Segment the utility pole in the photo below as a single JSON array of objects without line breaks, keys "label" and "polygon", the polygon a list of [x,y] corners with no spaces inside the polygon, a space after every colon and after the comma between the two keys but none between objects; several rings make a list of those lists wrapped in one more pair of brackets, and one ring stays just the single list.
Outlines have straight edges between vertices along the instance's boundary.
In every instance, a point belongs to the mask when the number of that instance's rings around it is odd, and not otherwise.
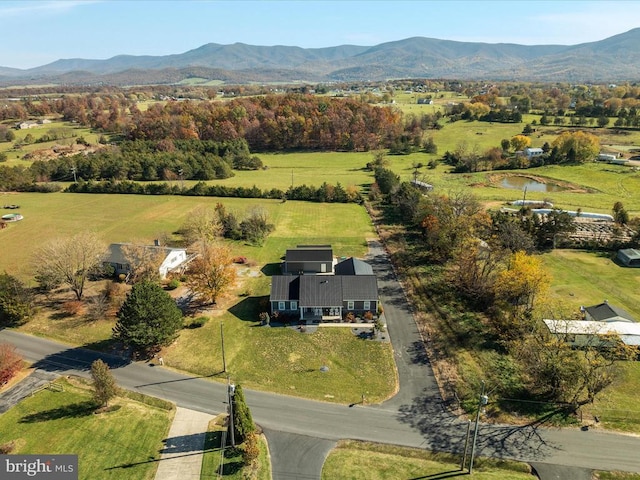
[{"label": "utility pole", "polygon": [[468,421],[467,430],[465,438],[465,443],[463,455],[461,463],[461,467],[460,470],[464,470],[466,462],[468,449],[469,440],[471,428],[471,420],[469,419]]},{"label": "utility pole", "polygon": [[178,173],[181,185],[181,190],[184,190],[183,172],[183,170],[181,167],[178,171]]},{"label": "utility pole", "polygon": [[77,182],[76,167],[74,166],[71,167],[71,172],[73,173],[74,181],[74,183],[78,183]]},{"label": "utility pole", "polygon": [[481,411],[483,406],[487,405],[488,401],[488,398],[485,394],[485,383],[486,382],[482,381],[482,386],[481,393],[479,399],[477,413],[475,423],[475,427],[472,445],[470,463],[468,473],[471,474],[473,473],[473,466],[475,455],[476,444],[477,440],[479,425],[479,420]]},{"label": "utility pole", "polygon": [[220,324],[221,340],[222,357],[223,363],[223,373],[226,373],[227,369],[226,368],[225,349],[224,344],[223,323]]},{"label": "utility pole", "polygon": [[234,433],[235,426],[233,410],[233,399],[235,391],[235,385],[230,383],[230,377],[228,376],[228,393],[229,415],[229,422],[230,436],[231,446],[235,448],[235,431]]}]

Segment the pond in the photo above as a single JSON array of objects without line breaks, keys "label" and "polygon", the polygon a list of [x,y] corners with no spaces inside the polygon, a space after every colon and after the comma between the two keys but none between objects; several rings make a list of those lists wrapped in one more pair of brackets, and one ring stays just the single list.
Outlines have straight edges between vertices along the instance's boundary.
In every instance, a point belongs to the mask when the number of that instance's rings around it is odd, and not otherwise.
[{"label": "pond", "polygon": [[535,192],[556,192],[565,190],[564,188],[552,183],[543,183],[527,177],[519,176],[508,176],[501,180],[500,186],[504,188],[513,189],[524,191],[525,187],[528,191]]}]

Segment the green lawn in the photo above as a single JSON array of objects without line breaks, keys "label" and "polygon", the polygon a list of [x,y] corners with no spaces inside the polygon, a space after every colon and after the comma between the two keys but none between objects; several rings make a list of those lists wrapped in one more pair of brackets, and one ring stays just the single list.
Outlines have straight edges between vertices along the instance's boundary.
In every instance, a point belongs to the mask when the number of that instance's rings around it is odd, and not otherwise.
[{"label": "green lawn", "polygon": [[29,280],[33,273],[31,259],[38,246],[53,238],[68,236],[83,230],[96,231],[107,243],[139,240],[149,242],[165,233],[172,234],[182,225],[190,212],[201,206],[214,207],[219,202],[242,217],[248,209],[257,206],[265,208],[276,228],[264,247],[247,246],[242,243],[235,244],[238,253],[261,263],[277,262],[285,250],[299,243],[332,243],[336,254],[362,256],[366,251],[365,238],[374,236],[370,221],[363,207],[353,204],[332,204],[271,200],[203,197],[74,194],[62,193],[44,194],[21,193],[1,195],[1,202],[18,204],[25,219],[1,231],[3,254],[0,258],[0,270]]},{"label": "green lawn", "polygon": [[164,410],[119,397],[111,403],[119,409],[110,412],[95,415],[90,393],[86,388],[80,388],[63,379],[57,382],[65,388],[62,392],[44,390],[27,399],[0,416],[0,444],[15,442],[14,454],[79,454],[79,478],[89,480],[109,479],[118,480],[122,479],[149,480],[154,478],[164,439],[168,433],[173,415],[172,411]]},{"label": "green lawn", "polygon": [[[227,372],[234,382],[241,384],[246,388],[262,390],[308,398],[348,404],[360,401],[363,392],[368,402],[378,403],[395,393],[396,377],[391,345],[356,338],[348,328],[323,328],[312,334],[302,333],[292,328],[278,327],[259,327],[255,317],[256,307],[254,298],[248,298],[219,316],[214,316],[201,328],[183,330],[177,342],[164,351],[164,364],[202,376],[211,376],[225,382],[221,349],[220,323],[223,323]],[[320,372],[320,366],[329,366],[329,372]]]},{"label": "green lawn", "polygon": [[619,267],[612,259],[612,255],[608,253],[590,252],[571,250],[557,249],[545,254],[541,257],[546,268],[552,276],[552,286],[551,291],[553,299],[570,311],[577,312],[581,306],[588,306],[598,304],[607,299],[611,304],[621,307],[640,320],[640,269]]},{"label": "green lawn", "polygon": [[[96,231],[108,242],[144,239],[149,242],[161,232],[174,232],[194,208],[201,205],[214,206],[218,201],[240,214],[254,204],[267,209],[276,229],[260,248],[235,241],[231,244],[235,254],[245,256],[255,265],[234,293],[247,295],[231,302],[230,312],[217,311],[203,328],[183,330],[179,339],[165,354],[167,365],[201,375],[209,375],[222,371],[219,329],[220,322],[224,322],[227,362],[234,381],[252,388],[347,403],[359,400],[363,392],[373,401],[380,401],[392,394],[395,387],[395,373],[390,345],[356,339],[349,331],[322,331],[309,336],[286,328],[255,328],[258,312],[269,309],[259,301],[269,294],[269,276],[278,271],[280,259],[287,249],[303,243],[332,244],[336,256],[363,256],[367,250],[366,239],[374,237],[371,222],[363,207],[353,204],[323,204],[307,202],[180,197],[72,194],[25,194],[11,195],[11,203],[19,203],[26,219],[2,231],[3,244],[12,255],[0,257],[0,269],[29,279],[31,275],[30,258],[35,248],[50,238],[72,234],[86,228]],[[19,329],[32,334],[42,335],[76,345],[97,345],[110,338],[115,318],[89,321],[80,316],[41,315]],[[323,364],[331,368],[326,374],[318,370]]]},{"label": "green lawn", "polygon": [[[425,450],[352,441],[342,441],[329,455],[324,464],[321,478],[325,480],[342,479],[364,480],[401,479],[440,479],[467,476],[466,470],[460,471],[460,458],[449,454],[437,454]],[[529,465],[517,462],[478,458],[474,464],[473,477],[482,480],[531,480],[535,478],[530,472]]]}]

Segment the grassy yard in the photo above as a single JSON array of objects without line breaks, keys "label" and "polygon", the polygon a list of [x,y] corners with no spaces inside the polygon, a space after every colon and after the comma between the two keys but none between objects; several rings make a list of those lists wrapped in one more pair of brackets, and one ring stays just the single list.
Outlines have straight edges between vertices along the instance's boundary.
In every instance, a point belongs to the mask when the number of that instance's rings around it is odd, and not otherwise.
[{"label": "grassy yard", "polygon": [[286,249],[301,243],[332,243],[336,254],[360,256],[366,252],[366,238],[373,236],[372,226],[364,208],[354,204],[325,204],[305,202],[251,199],[199,197],[77,194],[58,193],[48,194],[19,193],[0,196],[1,202],[19,204],[25,219],[1,231],[3,254],[0,258],[0,269],[27,280],[33,276],[31,260],[34,251],[42,244],[53,238],[69,236],[84,230],[96,231],[107,243],[141,240],[150,243],[164,233],[172,234],[182,225],[191,211],[202,206],[214,207],[218,203],[223,203],[229,211],[235,211],[241,219],[247,210],[256,206],[266,209],[275,230],[264,247],[258,247],[235,243],[236,252],[260,263],[277,262]]},{"label": "grassy yard", "polygon": [[79,478],[89,480],[111,479],[118,480],[125,478],[140,480],[150,480],[154,478],[160,453],[173,416],[173,411],[149,406],[120,396],[112,402],[118,409],[110,412],[94,415],[94,408],[90,393],[87,389],[64,380],[57,382],[65,388],[62,392],[44,390],[27,399],[0,416],[0,444],[15,442],[14,454],[79,454]]},{"label": "grassy yard", "polygon": [[[467,476],[466,470],[460,471],[460,458],[449,454],[439,454],[417,449],[352,441],[342,441],[329,455],[325,462],[321,479],[350,479],[375,480],[404,478],[409,479],[440,479]],[[479,458],[475,460],[473,477],[482,480],[533,480],[529,465],[517,462]]]},{"label": "grassy yard", "polygon": [[[257,389],[314,399],[343,403],[352,403],[360,400],[363,392],[368,402],[375,403],[382,401],[394,392],[396,384],[395,369],[390,345],[356,338],[348,328],[323,328],[312,334],[302,333],[293,328],[279,327],[259,327],[254,318],[256,307],[252,304],[256,299],[248,298],[220,316],[215,316],[201,328],[183,330],[177,342],[164,352],[165,364],[203,376],[212,376],[226,382],[226,374],[222,373],[223,367],[221,349],[220,322],[224,324],[225,357],[227,364],[227,371],[233,380],[246,388]],[[320,372],[320,366],[329,366],[329,372]]]},{"label": "grassy yard", "polygon": [[612,255],[605,253],[558,249],[545,254],[541,257],[546,268],[552,276],[552,283],[551,294],[556,303],[561,304],[568,310],[572,312],[577,312],[581,306],[588,306],[600,303],[606,299],[612,304],[620,307],[632,314],[635,318],[640,319],[640,269],[619,267],[612,259]]},{"label": "grassy yard", "polygon": [[[395,388],[395,374],[390,345],[359,340],[348,331],[321,331],[314,334],[303,334],[288,328],[255,328],[258,312],[268,310],[261,302],[270,293],[269,276],[279,271],[279,262],[286,249],[305,243],[328,243],[333,245],[335,255],[363,257],[367,250],[366,239],[374,236],[370,219],[362,206],[350,204],[327,204],[236,199],[110,195],[26,194],[11,195],[12,202],[21,204],[25,220],[3,231],[3,244],[12,255],[0,257],[0,269],[31,279],[30,258],[36,247],[52,237],[70,235],[89,226],[109,242],[143,239],[149,242],[161,232],[174,232],[194,208],[201,205],[214,206],[218,201],[240,214],[254,204],[267,209],[276,229],[261,248],[238,242],[232,244],[236,254],[246,256],[254,266],[241,270],[241,281],[231,296],[227,297],[223,308],[207,313],[212,319],[199,329],[184,329],[178,341],[164,354],[167,365],[201,375],[210,375],[222,371],[220,348],[220,322],[224,323],[226,355],[229,371],[235,381],[248,387],[346,403],[356,401],[364,392],[372,402],[380,401],[392,394]],[[19,329],[24,332],[45,336],[76,345],[102,346],[110,338],[115,317],[90,322],[82,316],[64,315],[54,312],[50,315],[44,313]],[[326,374],[318,370],[323,364],[331,368]]]}]

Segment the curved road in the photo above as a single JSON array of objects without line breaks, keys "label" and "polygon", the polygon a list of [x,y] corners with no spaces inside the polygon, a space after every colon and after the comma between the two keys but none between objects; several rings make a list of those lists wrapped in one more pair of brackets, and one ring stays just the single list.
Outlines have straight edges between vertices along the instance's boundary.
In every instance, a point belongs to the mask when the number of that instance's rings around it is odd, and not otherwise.
[{"label": "curved road", "polygon": [[[379,406],[353,407],[320,402],[256,391],[244,391],[254,418],[264,429],[270,441],[275,459],[290,462],[273,478],[316,478],[300,459],[307,455],[309,459],[323,459],[335,441],[348,438],[410,446],[439,451],[462,452],[467,422],[452,415],[443,408],[435,380],[406,300],[380,245],[373,245],[371,262],[379,279],[380,295],[385,307],[385,315],[393,343],[401,389],[395,397]],[[214,414],[226,411],[226,386],[203,378],[193,377],[143,363],[130,363],[119,358],[57,343],[8,330],[0,331],[0,341],[13,343],[22,355],[40,369],[60,374],[77,374],[88,376],[91,362],[98,357],[109,363],[119,384],[123,387],[170,400],[183,407]],[[509,458],[541,464],[550,464],[607,470],[640,471],[640,438],[593,431],[543,428],[538,425],[519,426],[481,425],[478,438],[477,455]],[[316,470],[321,462],[315,461]]]}]

